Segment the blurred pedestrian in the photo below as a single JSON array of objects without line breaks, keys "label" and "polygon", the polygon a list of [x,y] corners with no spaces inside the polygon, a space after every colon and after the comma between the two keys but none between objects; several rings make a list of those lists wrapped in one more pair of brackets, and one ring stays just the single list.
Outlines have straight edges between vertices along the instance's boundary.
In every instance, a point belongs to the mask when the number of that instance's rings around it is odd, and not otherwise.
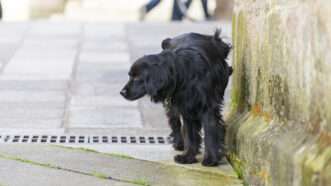
[{"label": "blurred pedestrian", "polygon": [[[174,0],[172,16],[171,20],[174,21],[179,21],[183,20],[184,17],[187,17],[187,12],[192,2],[192,0]],[[211,17],[208,10],[208,0],[201,0],[201,2],[204,14],[206,20],[209,20]]]},{"label": "blurred pedestrian", "polygon": [[0,0],[0,20],[2,20],[3,14],[2,4]]},{"label": "blurred pedestrian", "polygon": [[142,21],[143,21],[148,13],[158,5],[161,1],[162,0],[150,0],[149,2],[142,7],[141,7],[140,11],[139,20]]}]

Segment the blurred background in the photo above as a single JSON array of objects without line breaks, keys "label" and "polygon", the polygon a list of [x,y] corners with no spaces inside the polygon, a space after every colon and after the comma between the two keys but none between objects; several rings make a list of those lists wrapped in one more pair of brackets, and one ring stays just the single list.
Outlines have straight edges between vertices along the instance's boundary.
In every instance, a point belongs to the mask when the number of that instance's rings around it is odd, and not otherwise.
[{"label": "blurred background", "polygon": [[[150,3],[158,4],[147,15],[144,7],[150,0],[66,0],[2,0],[2,21],[20,21],[45,19],[49,20],[70,21],[93,21],[132,22],[141,20],[148,21],[171,21],[174,4],[174,0],[164,0],[159,2],[155,1]],[[196,21],[225,19],[230,19],[233,5],[232,0],[211,0],[207,1],[193,0],[192,1],[188,10],[185,6],[181,6],[179,9],[187,15],[183,20]],[[210,17],[206,18],[205,13],[202,7],[202,2],[206,3]],[[188,3],[187,1],[177,0],[176,1],[180,4]]]}]

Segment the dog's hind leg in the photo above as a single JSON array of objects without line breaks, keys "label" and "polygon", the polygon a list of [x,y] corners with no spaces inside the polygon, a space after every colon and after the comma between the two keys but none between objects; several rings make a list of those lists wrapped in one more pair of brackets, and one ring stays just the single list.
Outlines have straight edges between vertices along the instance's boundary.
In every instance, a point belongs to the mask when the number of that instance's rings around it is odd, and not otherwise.
[{"label": "dog's hind leg", "polygon": [[165,107],[169,125],[171,129],[171,133],[170,136],[173,140],[172,139],[173,144],[173,148],[180,151],[184,150],[184,144],[182,135],[181,130],[182,125],[180,119],[180,115],[176,108],[171,106],[170,104],[164,104],[164,108]]},{"label": "dog's hind leg", "polygon": [[200,133],[201,125],[199,121],[188,119],[184,117],[183,119],[184,121],[183,131],[184,141],[185,152],[181,155],[179,155],[175,156],[174,160],[178,163],[185,164],[189,164],[197,162],[196,155],[198,154],[201,142],[201,138]]},{"label": "dog's hind leg", "polygon": [[202,120],[205,137],[205,148],[204,157],[202,163],[205,166],[216,166],[218,165],[221,158],[222,158],[222,154],[219,153],[219,151],[224,142],[225,129],[224,122],[221,121],[219,117],[218,110],[214,108],[214,111],[210,111],[205,113],[203,116]]}]

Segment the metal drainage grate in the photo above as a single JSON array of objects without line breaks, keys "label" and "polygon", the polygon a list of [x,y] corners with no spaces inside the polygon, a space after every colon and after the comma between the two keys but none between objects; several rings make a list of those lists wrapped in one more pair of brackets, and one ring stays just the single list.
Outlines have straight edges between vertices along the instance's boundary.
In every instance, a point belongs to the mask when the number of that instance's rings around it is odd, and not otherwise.
[{"label": "metal drainage grate", "polygon": [[144,144],[149,145],[153,144],[158,145],[165,145],[170,144],[170,138],[162,136],[96,136],[74,135],[0,135],[0,143],[26,143],[59,144],[68,144],[66,143],[73,144]]}]

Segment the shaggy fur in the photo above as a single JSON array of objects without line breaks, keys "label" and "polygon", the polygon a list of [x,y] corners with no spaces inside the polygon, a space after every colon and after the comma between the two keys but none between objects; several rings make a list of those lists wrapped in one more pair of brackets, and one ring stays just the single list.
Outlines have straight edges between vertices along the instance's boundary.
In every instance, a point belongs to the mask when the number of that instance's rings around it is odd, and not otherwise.
[{"label": "shaggy fur", "polygon": [[[146,95],[150,95],[152,102],[162,102],[166,108],[169,121],[174,139],[174,148],[178,150],[185,150],[183,154],[175,156],[176,163],[188,164],[197,162],[196,155],[198,154],[202,140],[200,134],[201,128],[203,128],[205,137],[205,147],[204,158],[202,164],[206,166],[217,166],[223,154],[219,152],[224,143],[225,127],[221,114],[224,92],[233,69],[225,62],[231,47],[219,38],[219,33],[217,30],[214,36],[210,36],[193,33],[181,35],[172,39],[167,39],[162,42],[163,51],[158,54],[145,56],[137,60],[131,68],[129,73],[130,79],[120,93],[128,100],[136,100]],[[183,126],[181,123],[181,117],[183,121]]]}]

